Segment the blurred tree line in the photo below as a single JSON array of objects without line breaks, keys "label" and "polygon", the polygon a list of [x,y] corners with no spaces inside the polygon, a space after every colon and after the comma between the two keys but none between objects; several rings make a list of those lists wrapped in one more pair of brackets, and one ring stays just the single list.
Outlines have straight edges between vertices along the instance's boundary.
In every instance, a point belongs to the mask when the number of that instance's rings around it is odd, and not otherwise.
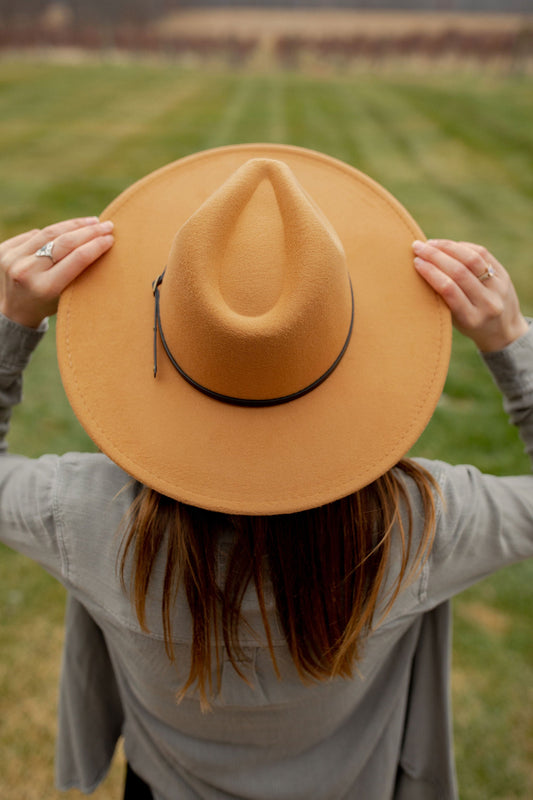
[{"label": "blurred tree line", "polygon": [[175,0],[0,0],[0,20],[5,24],[21,23],[26,24],[31,21],[44,20],[57,21],[74,28],[89,25],[99,26],[103,23],[118,24],[127,21],[138,24],[151,20],[179,7],[180,3]]},{"label": "blurred tree line", "polygon": [[4,24],[23,23],[44,19],[63,23],[71,27],[111,25],[127,23],[139,25],[181,9],[215,8],[244,6],[262,8],[334,8],[376,10],[390,10],[459,11],[525,13],[533,13],[533,0],[0,0],[0,22]]}]

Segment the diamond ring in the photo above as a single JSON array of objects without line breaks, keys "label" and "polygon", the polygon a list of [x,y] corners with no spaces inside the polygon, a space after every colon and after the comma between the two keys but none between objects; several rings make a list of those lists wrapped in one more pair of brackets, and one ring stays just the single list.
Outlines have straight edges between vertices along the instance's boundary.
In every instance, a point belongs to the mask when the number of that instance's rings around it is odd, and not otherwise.
[{"label": "diamond ring", "polygon": [[51,259],[53,264],[55,261],[53,255],[54,240],[51,240],[44,245],[36,251],[34,255],[40,257],[45,256]]}]

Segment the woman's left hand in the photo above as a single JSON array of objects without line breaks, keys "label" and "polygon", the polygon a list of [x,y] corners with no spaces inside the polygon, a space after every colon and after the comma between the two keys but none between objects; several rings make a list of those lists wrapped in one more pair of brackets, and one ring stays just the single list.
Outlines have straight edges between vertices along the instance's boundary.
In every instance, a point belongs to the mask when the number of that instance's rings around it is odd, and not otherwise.
[{"label": "woman's left hand", "polygon": [[500,262],[484,247],[477,244],[443,239],[433,239],[426,242],[416,241],[412,245],[416,256],[414,264],[418,272],[444,300],[451,310],[454,324],[459,331],[473,340],[482,353],[501,350],[527,332],[529,326],[522,314],[516,291],[509,275]]},{"label": "woman's left hand", "polygon": [[[36,328],[44,318],[56,312],[61,292],[80,274],[110,248],[114,240],[112,235],[113,223],[109,221],[101,223],[96,216],[68,220],[18,235],[0,244],[0,311],[11,320],[26,326]],[[37,251],[52,242],[50,255],[37,255]]]}]

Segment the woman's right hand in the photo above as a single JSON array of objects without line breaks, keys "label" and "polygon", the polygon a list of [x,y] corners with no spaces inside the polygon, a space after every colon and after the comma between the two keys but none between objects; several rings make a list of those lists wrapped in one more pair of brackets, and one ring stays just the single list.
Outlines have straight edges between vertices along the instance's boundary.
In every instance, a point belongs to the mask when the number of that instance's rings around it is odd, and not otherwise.
[{"label": "woman's right hand", "polygon": [[[67,220],[49,226],[41,230],[32,230],[14,237],[0,244],[0,310],[6,317],[22,325],[36,328],[44,318],[56,312],[61,291],[113,245],[113,222],[100,222],[97,216]],[[37,252],[46,245],[51,246],[51,253],[43,256]]]},{"label": "woman's right hand", "polygon": [[413,246],[415,257],[414,264],[417,271],[442,298],[450,308],[455,327],[474,341],[481,352],[499,351],[528,331],[528,324],[522,314],[514,286],[506,270],[487,249],[477,244],[441,239],[433,239],[426,242],[414,241]]}]

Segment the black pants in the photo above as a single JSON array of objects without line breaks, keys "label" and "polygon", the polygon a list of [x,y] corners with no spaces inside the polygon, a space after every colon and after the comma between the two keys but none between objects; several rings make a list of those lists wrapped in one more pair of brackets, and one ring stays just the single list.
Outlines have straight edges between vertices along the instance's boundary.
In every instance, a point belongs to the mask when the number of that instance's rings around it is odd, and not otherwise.
[{"label": "black pants", "polygon": [[129,764],[127,765],[124,794],[124,800],[153,800],[153,796],[149,787],[131,768]]}]

